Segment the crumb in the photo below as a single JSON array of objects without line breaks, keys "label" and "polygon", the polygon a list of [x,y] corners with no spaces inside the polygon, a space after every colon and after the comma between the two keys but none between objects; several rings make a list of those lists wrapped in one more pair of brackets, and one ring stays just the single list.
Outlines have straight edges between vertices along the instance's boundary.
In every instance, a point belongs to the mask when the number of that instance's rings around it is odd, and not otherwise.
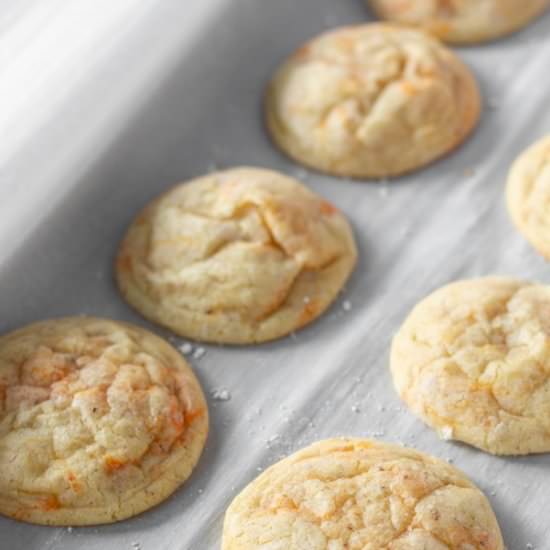
[{"label": "crumb", "polygon": [[309,296],[305,296],[303,299],[303,301],[305,304],[309,304],[311,301],[310,297]]},{"label": "crumb", "polygon": [[356,404],[351,407],[352,412],[357,413],[361,412],[360,411],[359,406]]},{"label": "crumb", "polygon": [[352,305],[350,301],[349,300],[345,300],[342,305],[343,310],[346,311],[351,311],[352,307]]},{"label": "crumb", "polygon": [[231,398],[231,394],[227,389],[223,388],[218,388],[220,389],[216,389],[212,390],[210,394],[212,398],[216,401],[229,401]]},{"label": "crumb", "polygon": [[204,348],[200,347],[194,351],[193,356],[196,360],[200,359],[206,354],[206,350]]},{"label": "crumb", "polygon": [[388,180],[384,178],[384,179],[379,180],[380,186],[378,190],[379,197],[386,198],[389,194]]},{"label": "crumb", "polygon": [[193,346],[188,342],[184,342],[178,346],[178,349],[185,355],[186,355],[190,354],[193,350]]},{"label": "crumb", "polygon": [[453,438],[453,430],[452,426],[443,426],[440,431],[440,434],[439,434],[442,439],[446,441],[454,439]]}]

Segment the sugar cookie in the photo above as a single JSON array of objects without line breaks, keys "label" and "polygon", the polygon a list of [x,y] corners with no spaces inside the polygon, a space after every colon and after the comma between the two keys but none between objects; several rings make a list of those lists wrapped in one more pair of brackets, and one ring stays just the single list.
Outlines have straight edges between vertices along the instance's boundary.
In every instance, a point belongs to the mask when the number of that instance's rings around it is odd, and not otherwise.
[{"label": "sugar cookie", "polygon": [[232,502],[225,516],[222,550],[340,550],[347,549],[376,550],[452,550],[482,548],[486,550],[500,550],[504,548],[499,526],[489,503],[479,489],[469,481],[463,473],[445,462],[413,450],[366,439],[337,439],[318,442],[300,451],[269,468],[243,490]]},{"label": "sugar cookie", "polygon": [[279,68],[268,88],[266,99],[266,118],[268,128],[275,143],[287,154],[303,164],[331,174],[360,178],[395,176],[424,166],[458,146],[474,128],[480,116],[480,94],[473,75],[457,56],[435,39],[422,32],[386,24],[368,24],[360,26],[340,28],[321,35],[302,47]]},{"label": "sugar cookie", "polygon": [[500,277],[490,277],[457,282],[441,288],[420,302],[413,310],[394,338],[391,353],[391,370],[397,391],[409,407],[444,438],[462,441],[494,454],[515,455],[550,451],[550,287]]},{"label": "sugar cookie", "polygon": [[131,226],[121,246],[117,263],[117,278],[123,297],[146,317],[167,327],[182,336],[198,340],[237,344],[259,342],[281,337],[309,323],[323,312],[336,297],[354,268],[357,253],[350,227],[344,216],[332,205],[293,179],[276,172],[252,168],[237,168],[202,177],[173,188],[146,208]]},{"label": "sugar cookie", "polygon": [[542,13],[550,4],[550,0],[530,0],[526,2],[515,0],[367,0],[372,8],[381,18],[391,21],[418,26],[444,40],[453,43],[472,43],[491,40],[507,35],[525,26]]},{"label": "sugar cookie", "polygon": [[514,164],[510,172],[507,188],[507,199],[508,207],[512,220],[520,231],[535,248],[548,259],[550,259],[550,136],[539,141],[525,151]]},{"label": "sugar cookie", "polygon": [[53,525],[87,525],[112,522],[133,516],[161,502],[188,478],[202,451],[208,431],[208,414],[205,400],[198,381],[182,356],[164,340],[142,329],[123,323],[92,318],[78,317],[37,323],[0,337],[0,513],[23,521]]}]

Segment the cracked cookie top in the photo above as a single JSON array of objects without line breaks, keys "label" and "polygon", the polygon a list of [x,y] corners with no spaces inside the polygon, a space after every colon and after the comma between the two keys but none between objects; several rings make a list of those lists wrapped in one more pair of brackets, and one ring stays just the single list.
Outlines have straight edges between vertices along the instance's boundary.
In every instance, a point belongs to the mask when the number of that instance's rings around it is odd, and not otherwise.
[{"label": "cracked cookie top", "polygon": [[268,88],[266,100],[267,125],[273,138],[280,148],[299,162],[325,172],[358,178],[393,176],[419,168],[448,152],[463,141],[477,123],[480,112],[480,94],[471,72],[455,55],[436,40],[422,32],[384,24],[369,24],[333,30],[314,39],[295,52],[278,70]]},{"label": "cracked cookie top", "polygon": [[296,181],[276,172],[252,168],[235,168],[196,179],[173,188],[151,204],[134,221],[122,243],[117,261],[117,276],[122,295],[142,314],[183,336],[198,340],[228,343],[252,343],[278,338],[310,322],[324,311],[342,288],[356,263],[356,250],[350,226],[342,214],[332,205]]},{"label": "cracked cookie top", "polygon": [[411,409],[444,438],[463,441],[493,454],[509,455],[550,452],[550,287],[505,278],[489,277],[457,282],[439,289],[417,305],[394,338],[391,354],[391,370],[398,393]]},{"label": "cracked cookie top", "polygon": [[550,136],[539,141],[526,150],[515,162],[510,172],[507,187],[507,201],[509,212],[514,223],[520,231],[537,250],[548,259],[550,259]]},{"label": "cracked cookie top", "polygon": [[165,499],[189,476],[201,453],[208,430],[208,412],[200,385],[184,358],[165,341],[142,329],[122,323],[92,318],[77,317],[37,323],[0,337],[0,512],[14,518],[35,523],[58,525],[85,525],[112,522],[140,513]]},{"label": "cracked cookie top", "polygon": [[515,0],[368,0],[369,4],[380,17],[391,21],[419,26],[443,40],[454,43],[472,43],[496,39],[520,29],[544,11],[550,4],[550,0],[531,0],[527,3]]},{"label": "cracked cookie top", "polygon": [[459,470],[442,461],[410,449],[366,439],[336,439],[318,442],[294,454],[269,468],[241,492],[230,505],[225,516],[222,550],[284,549],[301,550],[503,550],[503,543],[498,524],[487,499]]}]

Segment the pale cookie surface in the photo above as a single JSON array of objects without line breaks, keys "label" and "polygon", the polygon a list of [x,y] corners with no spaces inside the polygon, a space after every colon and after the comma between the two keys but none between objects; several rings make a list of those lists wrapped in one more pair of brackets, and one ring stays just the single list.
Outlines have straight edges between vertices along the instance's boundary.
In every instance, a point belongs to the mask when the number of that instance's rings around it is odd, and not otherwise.
[{"label": "pale cookie surface", "polygon": [[37,323],[0,337],[0,513],[28,522],[55,525],[86,525],[111,522],[135,515],[161,502],[188,478],[200,455],[208,432],[208,412],[201,388],[191,369],[177,351],[157,336],[131,325],[99,319],[79,317]]},{"label": "pale cookie surface", "polygon": [[528,0],[523,2],[519,0],[367,0],[374,11],[381,17],[390,21],[419,26],[443,40],[454,43],[472,43],[495,39],[510,34],[525,26],[544,11],[550,4],[550,0]]},{"label": "pale cookie surface", "polygon": [[483,550],[503,550],[503,542],[497,521],[487,499],[459,470],[442,461],[413,450],[366,439],[337,439],[318,442],[292,455],[268,469],[249,485],[234,499],[225,516],[222,550]]},{"label": "pale cookie surface", "polygon": [[453,283],[434,292],[415,307],[393,340],[391,356],[391,370],[397,391],[410,408],[445,439],[454,439],[462,441],[494,454],[510,455],[546,452],[550,451],[550,287],[505,278],[489,277]]},{"label": "pale cookie surface", "polygon": [[144,316],[169,328],[180,335],[198,340],[228,343],[253,343],[277,338],[296,330],[319,316],[337,296],[355,266],[357,253],[351,229],[346,219],[335,207],[293,179],[272,171],[250,168],[237,168],[202,177],[173,188],[146,208],[131,226],[121,246],[117,262],[117,276],[122,295]]},{"label": "pale cookie surface", "polygon": [[265,107],[268,128],[275,142],[282,150],[302,164],[333,174],[359,178],[395,176],[421,167],[449,152],[463,141],[477,123],[480,113],[480,94],[473,75],[457,56],[433,38],[422,32],[384,24],[369,24],[360,26],[340,28],[317,37],[294,53],[277,71],[268,88]]},{"label": "pale cookie surface", "polygon": [[510,172],[507,188],[507,199],[508,207],[512,220],[520,231],[537,250],[548,259],[550,259],[550,136],[534,144],[521,155],[514,164]]}]

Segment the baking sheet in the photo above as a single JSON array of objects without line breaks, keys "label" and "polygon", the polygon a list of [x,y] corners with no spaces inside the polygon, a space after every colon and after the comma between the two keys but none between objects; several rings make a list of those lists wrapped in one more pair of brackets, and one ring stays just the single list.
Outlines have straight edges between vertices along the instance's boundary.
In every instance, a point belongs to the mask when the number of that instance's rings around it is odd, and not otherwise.
[{"label": "baking sheet", "polygon": [[283,57],[308,38],[329,27],[371,19],[360,0],[205,0],[194,2],[146,0],[135,4],[131,17],[114,27],[118,38],[87,60],[89,70],[61,82],[64,101],[42,103],[38,123],[33,112],[19,118],[27,134],[4,134],[0,168],[0,333],[39,319],[74,314],[97,315],[130,321],[156,330],[131,311],[118,296],[111,277],[111,266],[118,242],[131,218],[146,202],[171,185],[213,169],[245,164],[274,168],[294,175],[338,205],[352,220],[360,251],[360,262],[343,296],[322,319],[296,335],[268,345],[245,347],[202,346],[207,353],[200,359],[191,359],[206,391],[228,389],[230,401],[210,400],[211,432],[205,452],[193,477],[165,503],[133,519],[102,527],[61,529],[31,526],[0,517],[0,548],[34,550],[132,550],[218,550],[223,514],[232,497],[264,468],[283,456],[317,439],[341,435],[374,436],[406,444],[454,462],[487,493],[496,511],[509,549],[550,549],[550,519],[548,507],[550,455],[499,459],[460,444],[444,442],[402,407],[394,392],[387,366],[390,339],[412,306],[433,289],[454,279],[496,273],[549,281],[550,270],[510,224],[502,195],[509,163],[527,145],[550,130],[550,14],[511,38],[488,45],[458,50],[478,76],[487,105],[476,135],[454,154],[423,171],[388,183],[362,183],[335,179],[301,169],[272,148],[261,125],[261,95],[266,80]]}]

